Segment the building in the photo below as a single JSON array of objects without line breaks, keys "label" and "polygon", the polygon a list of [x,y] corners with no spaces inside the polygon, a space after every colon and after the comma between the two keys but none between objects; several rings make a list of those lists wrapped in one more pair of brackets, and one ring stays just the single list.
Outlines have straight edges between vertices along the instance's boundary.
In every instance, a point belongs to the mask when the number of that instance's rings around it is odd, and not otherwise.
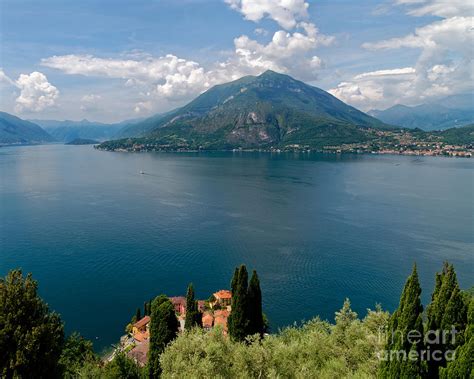
[{"label": "building", "polygon": [[202,316],[202,324],[203,328],[208,330],[212,328],[214,319],[212,313],[208,312],[204,312]]},{"label": "building", "polygon": [[231,305],[232,294],[231,291],[227,290],[219,290],[213,294],[215,301],[210,305],[214,308],[216,304],[218,304],[222,307],[226,307]]},{"label": "building", "polygon": [[134,324],[132,328],[132,334],[134,339],[139,342],[143,342],[143,341],[148,339],[149,337],[149,328],[150,318],[149,316],[145,316]]},{"label": "building", "polygon": [[218,326],[222,327],[223,333],[227,335],[228,327],[227,322],[230,314],[231,313],[227,310],[216,310],[214,313],[214,326]]},{"label": "building", "polygon": [[141,343],[137,345],[127,353],[128,357],[134,360],[140,367],[144,367],[146,364],[148,359],[149,345],[149,340],[146,340]]},{"label": "building", "polygon": [[173,305],[175,309],[175,312],[180,315],[184,315],[186,312],[186,298],[182,296],[177,296],[179,297],[171,297],[169,298]]}]

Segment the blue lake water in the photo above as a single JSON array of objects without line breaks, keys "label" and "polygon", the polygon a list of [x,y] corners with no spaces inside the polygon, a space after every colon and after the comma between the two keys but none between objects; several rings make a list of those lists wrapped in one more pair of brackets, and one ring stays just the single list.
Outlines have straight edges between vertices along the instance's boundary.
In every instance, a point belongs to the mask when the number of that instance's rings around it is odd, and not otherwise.
[{"label": "blue lake water", "polygon": [[152,297],[161,293],[176,295],[184,294],[188,283],[193,282],[200,298],[207,298],[213,291],[228,287],[235,266],[243,263],[260,274],[265,310],[274,329],[318,315],[331,321],[347,296],[361,316],[378,301],[389,310],[396,308],[403,284],[415,260],[418,265],[425,305],[431,295],[435,273],[446,259],[455,264],[461,286],[465,288],[474,285],[474,159],[361,155],[342,155],[245,153],[116,153],[96,151],[90,146],[48,145],[0,148],[0,275],[4,275],[12,268],[20,267],[39,281],[41,296],[63,317],[68,331],[77,330],[94,341],[98,351],[117,341],[136,308]]}]

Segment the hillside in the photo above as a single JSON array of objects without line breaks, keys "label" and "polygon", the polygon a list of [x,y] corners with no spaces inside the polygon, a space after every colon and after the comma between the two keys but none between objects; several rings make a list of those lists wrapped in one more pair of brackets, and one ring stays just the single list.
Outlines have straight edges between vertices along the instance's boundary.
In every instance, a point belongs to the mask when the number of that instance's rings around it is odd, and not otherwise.
[{"label": "hillside", "polygon": [[142,119],[132,120],[128,120],[118,123],[109,124],[91,121],[85,119],[80,121],[64,120],[65,121],[51,120],[31,120],[42,127],[57,140],[66,143],[76,139],[91,139],[101,141],[103,141],[114,138],[120,138],[119,136],[122,129],[125,129],[137,122],[142,121]]},{"label": "hillside", "polygon": [[5,112],[0,112],[0,144],[34,144],[48,142],[53,142],[56,140],[38,125],[34,123],[21,119]]},{"label": "hillside", "polygon": [[371,110],[369,114],[385,122],[390,124],[408,128],[419,128],[426,131],[440,130],[468,125],[474,122],[474,100],[472,95],[459,95],[444,98],[436,102],[418,105],[411,107],[399,104],[385,110]]},{"label": "hillside", "polygon": [[[262,148],[295,144],[302,144],[315,147],[329,144],[359,142],[371,139],[368,128],[383,129],[389,127],[378,120],[346,104],[324,91],[282,74],[267,71],[259,76],[248,76],[232,82],[212,87],[185,106],[167,114],[153,117],[135,125],[135,128],[142,128],[148,131],[141,142],[169,145],[186,148],[220,149],[245,148]],[[128,140],[103,144],[104,147],[138,142]]]}]

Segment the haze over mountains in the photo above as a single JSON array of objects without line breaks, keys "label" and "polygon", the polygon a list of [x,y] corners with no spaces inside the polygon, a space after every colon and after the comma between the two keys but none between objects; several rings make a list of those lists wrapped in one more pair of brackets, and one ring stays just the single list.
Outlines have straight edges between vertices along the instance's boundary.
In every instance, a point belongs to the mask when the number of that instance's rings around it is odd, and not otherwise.
[{"label": "haze over mountains", "polygon": [[437,101],[412,107],[399,104],[384,110],[373,110],[368,113],[386,123],[408,128],[419,128],[426,131],[439,130],[463,126],[474,123],[474,95],[470,94],[456,95],[447,97]]},{"label": "haze over mountains", "polygon": [[100,141],[104,141],[110,139],[122,137],[121,130],[134,123],[141,121],[143,119],[126,120],[119,123],[109,124],[91,121],[86,119],[79,121],[66,120],[62,121],[52,120],[30,120],[39,125],[50,134],[58,141],[67,143],[77,139],[87,139]]},{"label": "haze over mountains", "polygon": [[53,137],[36,124],[19,118],[4,112],[0,112],[0,144],[32,144],[54,142],[55,140]]}]

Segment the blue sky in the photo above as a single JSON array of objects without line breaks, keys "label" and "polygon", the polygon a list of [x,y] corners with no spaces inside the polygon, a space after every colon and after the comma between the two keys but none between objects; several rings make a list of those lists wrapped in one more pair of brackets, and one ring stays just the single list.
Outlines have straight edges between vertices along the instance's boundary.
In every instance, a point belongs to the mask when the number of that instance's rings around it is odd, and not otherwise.
[{"label": "blue sky", "polygon": [[290,0],[116,0],[102,1],[80,0],[0,0],[1,12],[0,36],[1,40],[0,83],[1,109],[24,118],[78,119],[112,121],[147,116],[180,106],[213,85],[251,74],[256,75],[268,68],[285,73],[329,91],[340,99],[364,110],[387,107],[399,103],[414,105],[447,95],[473,91],[473,6],[461,0],[318,1]]}]

